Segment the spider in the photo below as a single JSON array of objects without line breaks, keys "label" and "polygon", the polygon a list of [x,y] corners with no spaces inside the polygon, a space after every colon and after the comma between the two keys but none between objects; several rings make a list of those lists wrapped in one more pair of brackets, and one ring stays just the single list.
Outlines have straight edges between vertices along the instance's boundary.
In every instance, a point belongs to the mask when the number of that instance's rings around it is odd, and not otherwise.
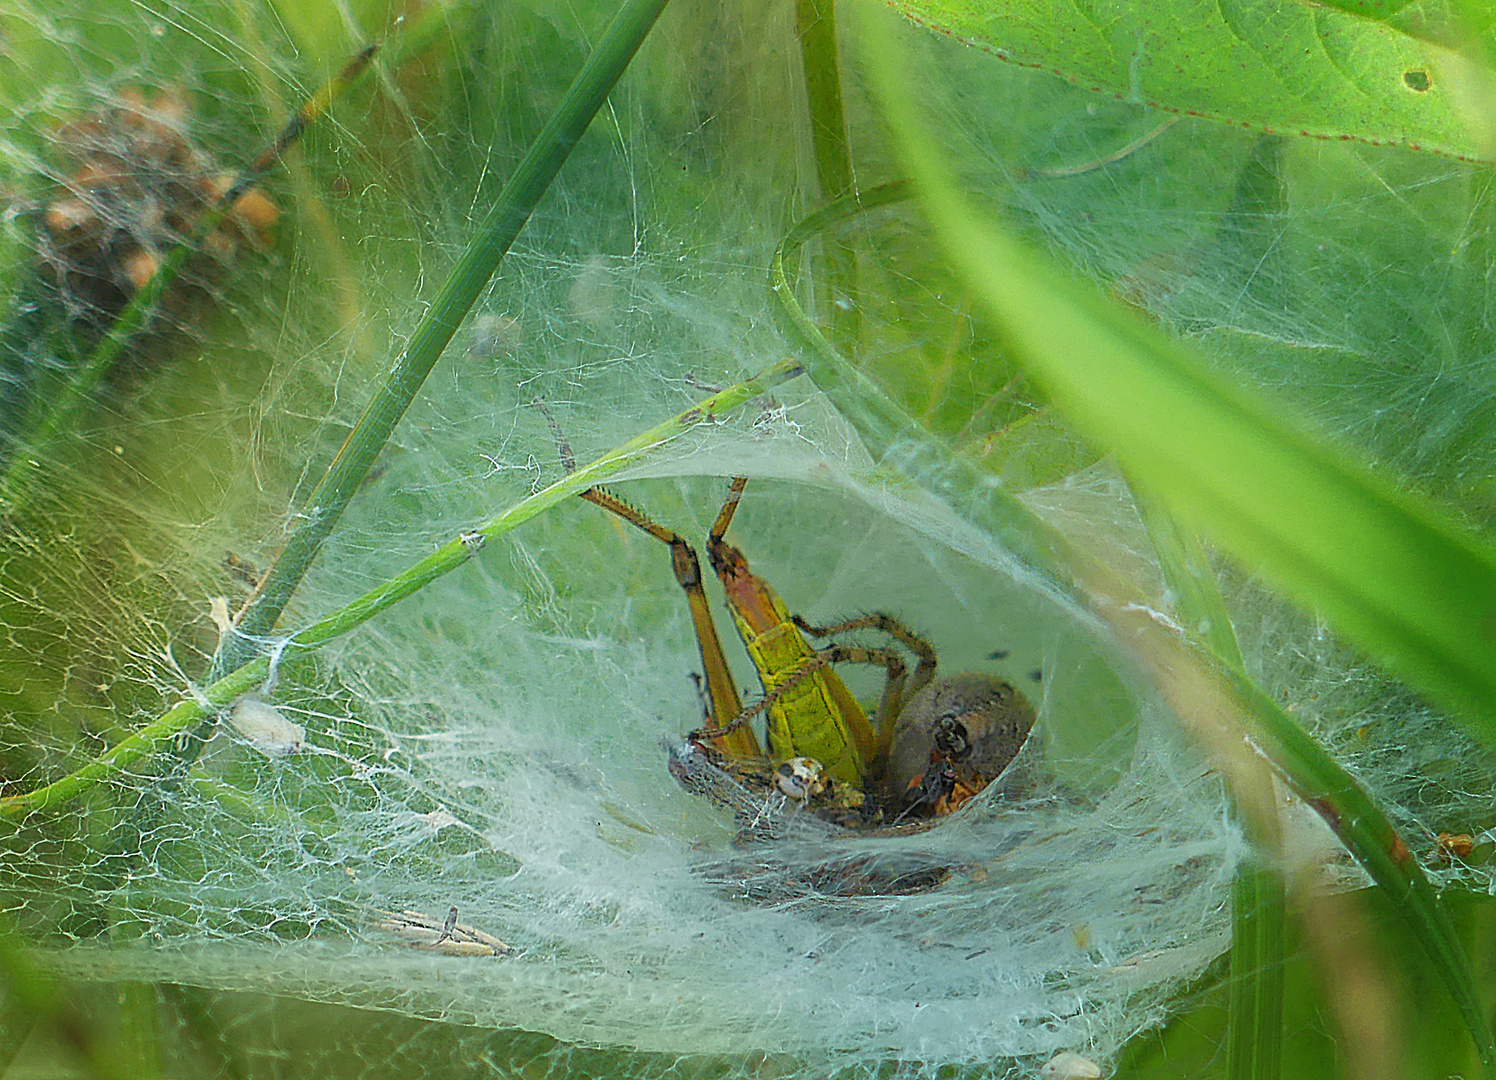
[{"label": "spider", "polygon": [[[846,828],[871,829],[909,817],[940,818],[956,810],[999,775],[1023,745],[1036,719],[1032,706],[1012,684],[994,676],[970,673],[937,678],[935,649],[891,615],[878,611],[820,627],[790,613],[772,585],[751,571],[744,553],[725,539],[748,480],[740,476],[731,481],[726,499],[705,540],[709,563],[724,587],[735,627],[757,671],[764,695],[746,708],[730,673],[703,587],[700,560],[688,541],[605,489],[590,487],[582,496],[670,547],[673,572],[687,599],[705,675],[705,723],[671,754],[670,771],[686,788],[728,805],[759,832],[755,809],[766,799],[782,799]],[[882,666],[886,675],[881,699],[871,717],[847,688],[834,666],[848,663]],[[875,630],[918,658],[912,677],[897,648],[828,643],[817,647],[810,642],[857,630]],[[763,715],[766,751],[752,723]]]}]

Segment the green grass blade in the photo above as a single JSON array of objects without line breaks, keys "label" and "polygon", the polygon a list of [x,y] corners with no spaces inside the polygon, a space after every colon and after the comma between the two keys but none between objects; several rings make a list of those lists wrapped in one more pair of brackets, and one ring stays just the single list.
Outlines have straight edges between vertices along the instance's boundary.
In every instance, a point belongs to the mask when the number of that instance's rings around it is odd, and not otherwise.
[{"label": "green grass blade", "polygon": [[842,96],[834,0],[796,0],[796,32],[800,41],[817,176],[824,202],[850,192],[854,181],[851,155]]},{"label": "green grass blade", "polygon": [[159,1080],[162,1076],[162,1042],[159,1017],[160,1008],[156,984],[124,980],[115,985],[120,1041],[119,1055],[123,1066],[132,1080]]},{"label": "green grass blade", "polygon": [[1276,1080],[1282,1073],[1284,938],[1286,913],[1284,881],[1280,872],[1249,861],[1239,866],[1232,886],[1233,932],[1230,956],[1230,977],[1227,1042],[1227,1080]]},{"label": "green grass blade", "polygon": [[[1232,888],[1232,934],[1229,965],[1227,1080],[1279,1080],[1282,1070],[1284,940],[1286,912],[1285,881],[1277,866],[1282,851],[1276,814],[1239,813],[1233,806],[1234,816],[1250,838],[1256,857],[1245,858],[1236,870]],[[1175,610],[1181,624],[1194,630],[1223,666],[1246,678],[1238,641],[1213,571],[1196,537],[1183,529],[1157,502],[1140,494],[1136,496],[1166,580],[1175,597]]]},{"label": "green grass blade", "polygon": [[214,671],[224,671],[241,663],[250,639],[269,633],[390,435],[481,292],[653,26],[667,0],[626,0],[553,114],[521,160],[433,302],[310,497],[294,531],[264,579],[239,623],[241,633],[217,660]]},{"label": "green grass blade", "polygon": [[[854,185],[852,158],[842,94],[838,38],[835,17],[835,0],[796,0],[796,31],[800,44],[817,178],[822,203],[836,199],[850,192]],[[827,237],[822,244],[821,266],[816,276],[823,317],[830,321],[832,338],[842,350],[853,354],[860,330],[861,310],[858,297],[856,252],[838,237]]]},{"label": "green grass blade", "polygon": [[1420,942],[1456,1004],[1489,1076],[1496,1072],[1496,1046],[1465,948],[1435,889],[1385,815],[1366,791],[1325,752],[1274,700],[1239,672],[1236,677],[1237,692],[1251,711],[1253,744],[1272,761],[1301,797],[1321,816],[1379,887],[1388,893]]},{"label": "green grass blade", "polygon": [[[1007,336],[1011,348],[1046,386],[1052,400],[1084,435],[1115,454],[1127,472],[1164,500],[1172,511],[1249,566],[1259,568],[1299,604],[1324,615],[1344,637],[1453,712],[1484,743],[1496,746],[1496,550],[1425,499],[1410,495],[1290,417],[1293,409],[1220,379],[1191,348],[1067,274],[994,222],[975,214],[928,144],[907,137],[908,160],[921,182],[925,205],[943,241]],[[900,131],[915,132],[919,120],[902,88],[884,97]]]},{"label": "green grass blade", "polygon": [[[454,539],[426,557],[287,639],[281,656],[310,651],[353,630],[396,603],[467,562],[489,540],[506,533],[562,501],[607,478],[698,423],[718,417],[804,372],[799,360],[789,359],[776,363],[753,378],[722,390],[628,441]],[[170,748],[174,740],[266,680],[271,662],[263,654],[221,677],[69,775],[29,792],[0,798],[0,820],[17,820],[34,813],[53,811],[156,754]]]}]

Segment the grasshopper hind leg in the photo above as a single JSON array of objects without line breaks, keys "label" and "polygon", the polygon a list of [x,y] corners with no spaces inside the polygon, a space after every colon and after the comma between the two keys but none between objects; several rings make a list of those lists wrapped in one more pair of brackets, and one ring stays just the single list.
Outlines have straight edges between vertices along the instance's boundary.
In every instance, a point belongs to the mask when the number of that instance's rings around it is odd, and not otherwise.
[{"label": "grasshopper hind leg", "polygon": [[[707,722],[725,733],[710,740],[714,748],[731,757],[759,757],[762,753],[751,727],[738,721],[742,708],[741,699],[728,667],[704,591],[699,560],[694,550],[686,540],[602,487],[594,486],[580,493],[582,497],[669,546],[674,576],[686,595],[704,672]],[[541,411],[552,433],[564,471],[569,474],[575,471],[575,458],[571,447],[560,426],[543,400],[537,397],[533,402]]]},{"label": "grasshopper hind leg", "polygon": [[608,511],[669,546],[674,576],[686,595],[702,662],[711,724],[723,733],[711,738],[715,747],[731,758],[757,757],[763,754],[751,726],[736,722],[743,710],[740,696],[730,673],[703,586],[699,557],[690,544],[673,531],[655,522],[646,515],[605,489],[594,486],[581,493],[581,497]]}]

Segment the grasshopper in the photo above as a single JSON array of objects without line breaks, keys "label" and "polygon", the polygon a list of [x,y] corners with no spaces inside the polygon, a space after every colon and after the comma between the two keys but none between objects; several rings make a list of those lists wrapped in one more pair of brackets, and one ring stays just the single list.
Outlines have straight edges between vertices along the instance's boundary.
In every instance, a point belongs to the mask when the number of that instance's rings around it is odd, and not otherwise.
[{"label": "grasshopper", "polygon": [[[701,655],[708,703],[708,726],[695,733],[731,759],[744,759],[764,756],[749,720],[760,711],[767,714],[768,757],[776,764],[802,757],[815,760],[832,780],[862,791],[878,774],[886,758],[900,706],[906,694],[922,689],[934,675],[937,657],[930,645],[889,616],[879,612],[826,627],[814,627],[791,613],[775,589],[751,569],[743,552],[724,539],[748,479],[741,477],[732,480],[725,502],[706,538],[710,564],[723,586],[735,627],[758,673],[765,695],[758,705],[745,709],[730,673],[703,587],[700,561],[690,543],[604,489],[590,488],[582,496],[670,546],[676,580],[686,594]],[[841,663],[874,664],[886,669],[884,690],[875,717],[871,720],[832,666]],[[835,644],[815,649],[805,635],[822,638],[858,628],[882,628],[911,649],[919,659],[912,681],[908,681],[905,661],[892,649]]]},{"label": "grasshopper", "polygon": [[[764,696],[746,709],[730,673],[703,586],[701,563],[691,544],[604,488],[590,488],[582,496],[670,547],[674,576],[686,595],[700,653],[706,688],[706,725],[691,733],[691,743],[708,746],[730,764],[767,763],[781,792],[808,804],[829,787],[840,792],[840,808],[864,806],[860,821],[877,825],[885,808],[939,815],[952,811],[997,775],[1015,755],[1035,721],[1032,706],[1006,681],[985,675],[960,675],[936,681],[937,658],[933,647],[889,614],[876,612],[827,626],[814,626],[790,612],[772,585],[751,570],[744,553],[725,539],[748,479],[735,477],[705,543],[710,564],[723,586],[735,628],[758,673]],[[844,662],[884,667],[885,688],[871,718],[833,668]],[[897,650],[835,643],[816,648],[809,641],[860,629],[881,630],[918,657],[912,678]],[[766,713],[767,756],[749,721]]]}]

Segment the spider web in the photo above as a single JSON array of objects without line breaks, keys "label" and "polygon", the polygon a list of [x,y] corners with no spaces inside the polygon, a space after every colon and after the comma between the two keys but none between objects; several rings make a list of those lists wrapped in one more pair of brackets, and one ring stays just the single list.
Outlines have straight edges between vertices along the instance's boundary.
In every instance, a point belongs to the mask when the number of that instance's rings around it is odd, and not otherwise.
[{"label": "spider web", "polygon": [[[796,611],[817,622],[872,609],[895,612],[936,644],[943,668],[1006,676],[1035,701],[1040,725],[1012,771],[958,818],[918,837],[735,846],[729,818],[669,780],[663,746],[697,724],[695,643],[664,549],[578,500],[530,522],[458,571],[314,657],[283,665],[267,698],[305,734],[300,751],[222,719],[185,772],[117,777],[62,813],[4,828],[0,910],[45,949],[49,970],[86,981],[142,980],[218,992],[236,1038],[266,1039],[254,994],[399,1013],[402,1033],[442,1020],[441,1053],[619,1074],[752,1072],[929,1074],[955,1063],[1002,1076],[1069,1049],[1106,1061],[1226,948],[1231,875],[1242,850],[1216,779],[1115,644],[962,516],[870,458],[856,434],[801,380],[724,422],[691,430],[617,483],[628,498],[694,541],[705,535],[731,474],[752,476],[732,536]],[[429,51],[353,92],[262,187],[283,213],[270,251],[244,249],[199,305],[169,311],[67,439],[42,450],[45,476],[2,548],[0,791],[13,795],[70,772],[192,691],[218,643],[214,598],[238,607],[420,312],[593,41],[609,5],[458,7]],[[282,623],[301,627],[561,473],[538,398],[546,400],[583,461],[782,355],[763,282],[785,222],[812,205],[789,15],[684,1],[670,10],[425,387]],[[1484,525],[1490,507],[1489,336],[1473,170],[1443,160],[1364,147],[1283,142],[1184,120],[1118,161],[1074,171],[1158,127],[1159,117],[909,32],[976,185],[1083,272],[1209,349],[1226,372],[1290,394],[1317,422]],[[74,9],[4,0],[6,274],[19,297],[37,270],[38,222],[75,164],[64,127],[137,89],[181,96],[195,143],[232,168],[350,53],[416,10],[100,3]],[[912,412],[991,464],[1034,508],[1170,603],[1124,484],[1047,411],[942,266],[915,211],[899,208],[855,222],[864,362]],[[1358,773],[1430,862],[1434,833],[1487,827],[1490,764],[1447,725],[1249,577],[1221,568],[1251,671]],[[949,868],[946,884],[915,895],[834,895],[814,882],[828,862],[860,859],[877,866]],[[513,951],[466,959],[408,949],[383,912],[420,912],[439,925],[449,909]],[[876,128],[850,75],[856,142],[868,182],[887,176]],[[1486,868],[1459,862],[1437,869],[1443,882],[1490,890]],[[728,643],[742,688],[756,687],[745,659]],[[44,348],[26,364],[67,364]]]}]

